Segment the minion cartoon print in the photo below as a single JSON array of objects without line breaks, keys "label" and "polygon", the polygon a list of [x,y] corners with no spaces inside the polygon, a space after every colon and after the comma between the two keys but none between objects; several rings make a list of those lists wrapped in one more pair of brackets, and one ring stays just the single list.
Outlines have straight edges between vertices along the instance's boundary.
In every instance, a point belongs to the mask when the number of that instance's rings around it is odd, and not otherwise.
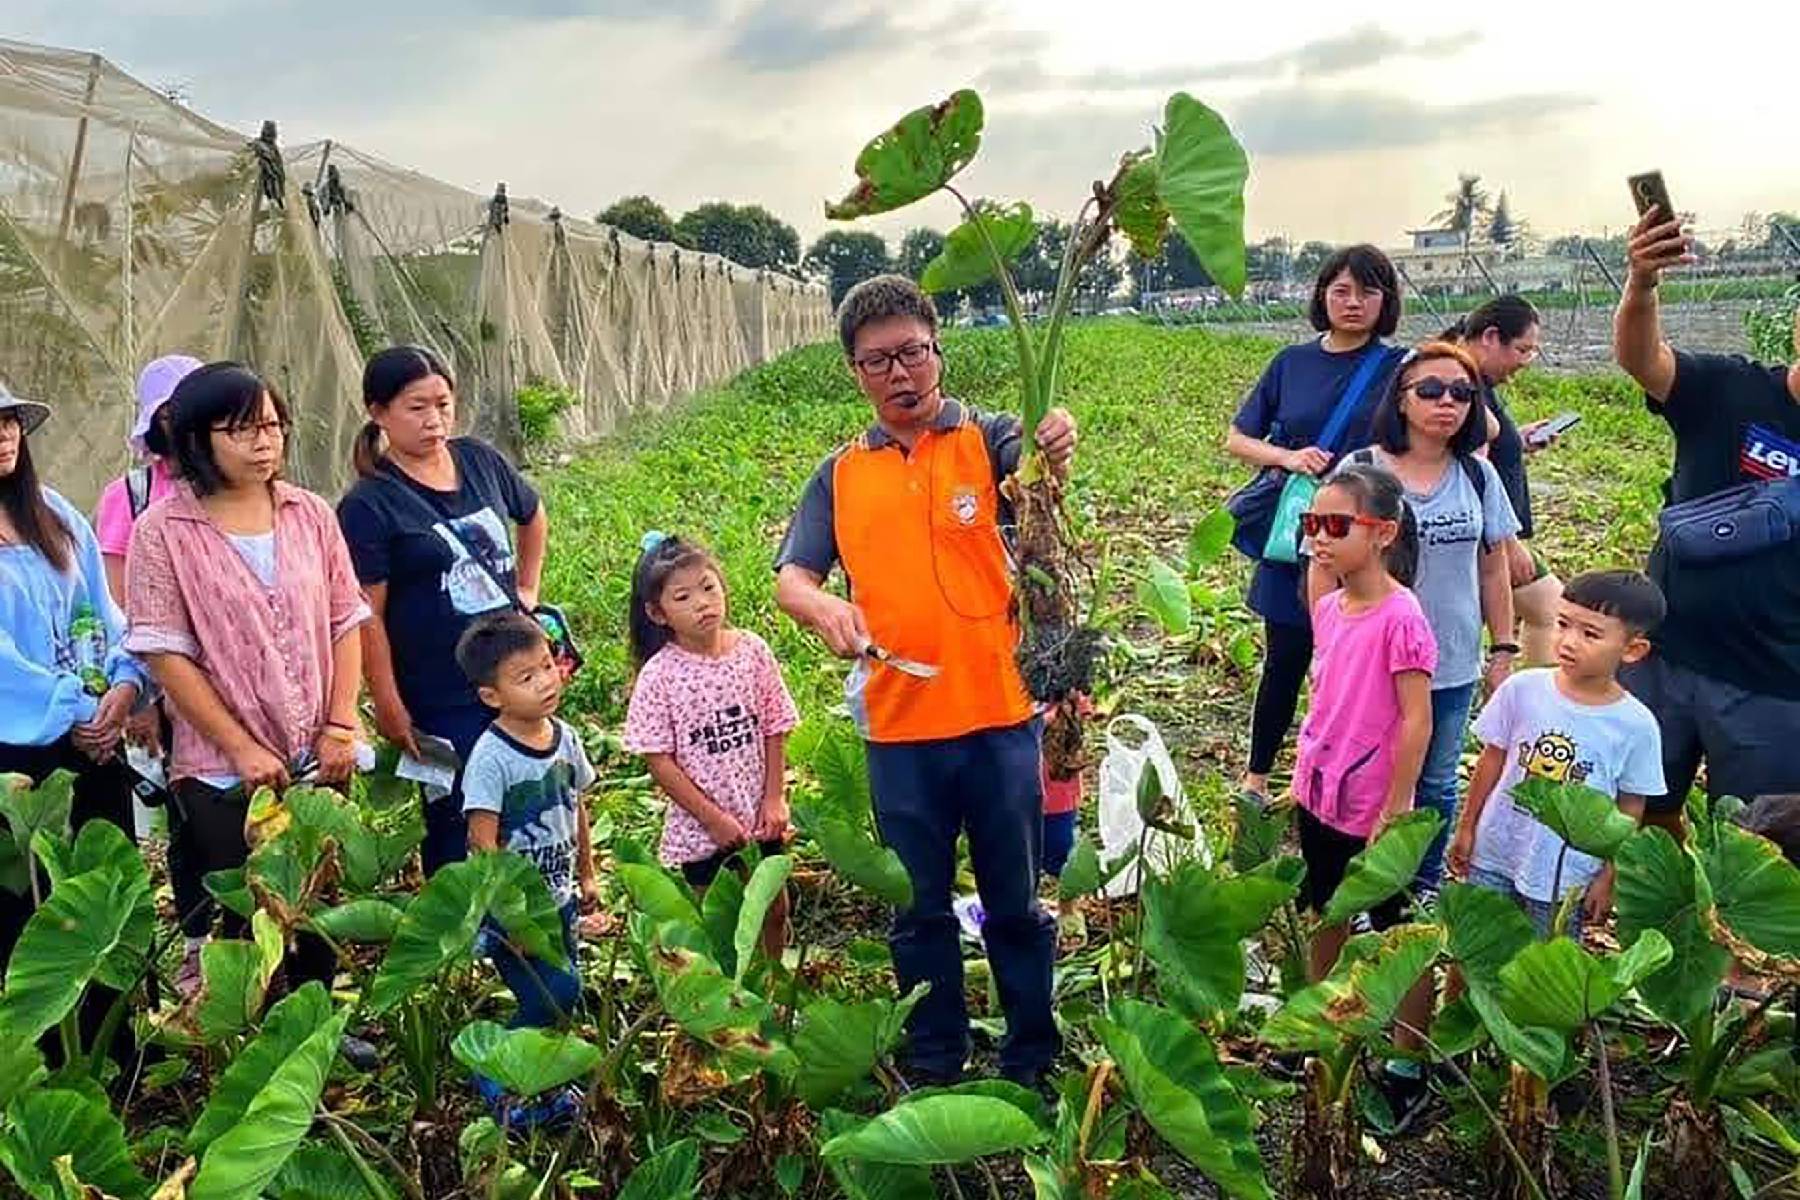
[{"label": "minion cartoon print", "polygon": [[1520,747],[1520,763],[1525,776],[1540,778],[1559,784],[1583,784],[1593,770],[1592,762],[1579,759],[1580,751],[1573,737],[1559,731],[1549,730],[1542,733],[1533,741],[1521,742]]}]

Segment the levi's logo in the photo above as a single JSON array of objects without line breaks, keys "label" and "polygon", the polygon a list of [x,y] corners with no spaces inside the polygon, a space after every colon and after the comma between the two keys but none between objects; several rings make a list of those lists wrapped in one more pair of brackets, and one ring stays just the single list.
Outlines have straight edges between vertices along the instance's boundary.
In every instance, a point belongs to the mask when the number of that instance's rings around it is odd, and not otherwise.
[{"label": "levi's logo", "polygon": [[1764,480],[1787,478],[1800,478],[1800,443],[1758,424],[1750,424],[1744,431],[1740,454],[1740,471],[1747,479]]}]

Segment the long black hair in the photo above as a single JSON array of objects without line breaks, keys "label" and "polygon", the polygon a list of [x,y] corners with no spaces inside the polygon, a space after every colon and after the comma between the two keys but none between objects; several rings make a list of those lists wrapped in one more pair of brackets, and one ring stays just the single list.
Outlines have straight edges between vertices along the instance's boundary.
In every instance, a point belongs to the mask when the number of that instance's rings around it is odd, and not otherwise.
[{"label": "long black hair", "polygon": [[1394,541],[1383,553],[1383,563],[1388,573],[1403,586],[1411,587],[1416,579],[1420,554],[1417,520],[1405,498],[1404,486],[1393,473],[1374,463],[1349,463],[1333,474],[1324,486],[1342,488],[1354,499],[1359,514],[1396,523],[1398,531]]},{"label": "long black hair", "polygon": [[[448,367],[434,351],[424,346],[405,345],[391,347],[374,354],[366,364],[362,384],[364,409],[386,408],[401,392],[417,381],[434,376],[442,378],[454,394],[455,380]],[[358,434],[353,451],[353,465],[359,476],[367,477],[375,474],[386,455],[385,434],[372,418],[367,420]]]},{"label": "long black hair", "polygon": [[36,550],[59,572],[69,571],[73,560],[74,536],[68,526],[47,501],[29,452],[29,437],[21,423],[19,445],[13,471],[0,479],[0,509],[4,509],[19,539]]},{"label": "long black hair", "polygon": [[176,386],[164,408],[169,414],[167,440],[177,474],[191,485],[197,496],[206,496],[222,490],[226,483],[213,451],[211,436],[214,427],[236,428],[256,423],[261,417],[263,396],[267,394],[284,429],[290,424],[289,410],[278,391],[247,365],[222,360],[197,368],[184,377]]},{"label": "long black hair", "polygon": [[641,554],[633,574],[628,624],[630,647],[635,665],[640,668],[673,639],[673,633],[668,627],[653,620],[649,614],[650,606],[658,603],[669,577],[678,570],[698,566],[708,567],[723,578],[717,561],[709,551],[695,543],[677,536],[652,532],[644,536]]},{"label": "long black hair", "polygon": [[1477,340],[1489,329],[1496,329],[1503,344],[1510,344],[1534,326],[1541,324],[1541,314],[1530,301],[1516,294],[1507,294],[1492,298],[1458,319],[1440,335],[1440,340],[1460,342]]}]

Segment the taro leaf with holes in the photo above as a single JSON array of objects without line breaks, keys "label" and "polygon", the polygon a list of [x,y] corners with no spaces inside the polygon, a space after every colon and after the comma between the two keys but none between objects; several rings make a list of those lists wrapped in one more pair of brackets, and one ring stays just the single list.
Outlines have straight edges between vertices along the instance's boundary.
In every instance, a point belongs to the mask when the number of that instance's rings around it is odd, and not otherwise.
[{"label": "taro leaf with holes", "polygon": [[1137,598],[1142,609],[1155,620],[1166,635],[1179,637],[1192,629],[1192,598],[1186,582],[1177,571],[1161,558],[1152,556],[1146,574],[1137,584]]},{"label": "taro leaf with holes", "polygon": [[883,1112],[856,1129],[831,1138],[820,1150],[825,1159],[847,1157],[898,1165],[931,1165],[964,1163],[989,1155],[1013,1153],[1045,1142],[1049,1132],[1009,1101],[985,1095],[938,1094],[900,1105]]},{"label": "taro leaf with holes", "polygon": [[[928,1166],[884,1164],[849,1158],[831,1158],[823,1160],[828,1171],[848,1200],[938,1200],[938,1193],[932,1181],[932,1169]],[[820,1136],[827,1141],[860,1128],[865,1120],[836,1109],[824,1111],[820,1124]]]},{"label": "taro leaf with holes", "polygon": [[145,954],[148,944],[132,945],[125,940],[134,930],[142,932],[135,917],[148,885],[144,880],[129,886],[113,868],[102,867],[63,879],[27,921],[7,964],[4,995],[0,995],[0,1026],[16,1036],[35,1037],[58,1024],[75,1007],[87,985],[123,953]]},{"label": "taro leaf with holes", "polygon": [[476,1021],[462,1028],[450,1047],[458,1061],[478,1074],[498,1082],[508,1093],[528,1099],[592,1074],[602,1057],[599,1048],[575,1035],[536,1028],[507,1029],[491,1021]]},{"label": "taro leaf with holes", "polygon": [[1500,970],[1502,1001],[1508,1016],[1519,1024],[1541,1026],[1568,1034],[1608,1011],[1629,989],[1670,961],[1673,952],[1666,938],[1657,930],[1645,929],[1630,949],[1614,955],[1594,956],[1566,937],[1527,946]]},{"label": "taro leaf with holes", "polygon": [[1347,866],[1343,879],[1328,902],[1322,918],[1327,923],[1344,922],[1358,913],[1369,911],[1402,892],[1413,881],[1430,845],[1443,823],[1443,818],[1432,809],[1416,809],[1392,820],[1377,840],[1355,855]]},{"label": "taro leaf with holes", "polygon": [[271,1182],[311,1128],[329,1067],[338,1052],[350,1009],[333,1013],[323,986],[313,981],[274,1007],[263,1032],[230,1064],[189,1139],[195,1150],[204,1144],[200,1166],[187,1200],[225,1200],[258,1195]]},{"label": "taro leaf with holes", "polygon": [[1151,1126],[1191,1163],[1230,1196],[1243,1200],[1273,1200],[1254,1135],[1250,1107],[1232,1090],[1209,1038],[1173,1012],[1131,999],[1115,1000],[1109,1018],[1097,1020],[1096,1030],[1126,1084],[1133,1101]]},{"label": "taro leaf with holes", "polygon": [[1207,514],[1190,532],[1187,547],[1187,568],[1190,576],[1197,576],[1201,570],[1219,559],[1230,546],[1235,527],[1235,519],[1229,509],[1221,507]]},{"label": "taro leaf with holes", "polygon": [[1221,878],[1196,862],[1182,864],[1165,878],[1146,877],[1143,886],[1145,913],[1144,949],[1157,966],[1157,977],[1166,999],[1186,1015],[1200,1020],[1234,1012],[1241,997],[1246,973],[1242,941],[1261,928],[1278,908],[1296,895],[1298,884],[1293,871],[1260,870]]},{"label": "taro leaf with holes", "polygon": [[1176,226],[1212,280],[1234,296],[1242,292],[1247,275],[1244,236],[1244,188],[1249,172],[1248,158],[1221,116],[1186,93],[1177,93],[1168,100],[1157,142],[1158,191]]},{"label": "taro leaf with holes", "polygon": [[666,1200],[671,1197],[694,1196],[699,1172],[699,1145],[693,1138],[685,1138],[664,1147],[638,1165],[619,1192],[617,1200]]},{"label": "taro leaf with holes", "polygon": [[911,908],[913,896],[911,877],[894,849],[877,842],[863,829],[835,816],[815,810],[803,816],[803,825],[835,872],[890,906],[902,909]]},{"label": "taro leaf with holes", "polygon": [[7,1126],[0,1134],[0,1160],[20,1187],[36,1200],[63,1200],[70,1195],[59,1181],[56,1162],[63,1158],[77,1179],[119,1200],[140,1200],[149,1193],[151,1184],[132,1163],[124,1128],[102,1098],[75,1090],[41,1089],[18,1096],[6,1110]]},{"label": "taro leaf with holes", "polygon": [[1732,824],[1718,824],[1714,845],[1701,859],[1703,873],[1695,879],[1702,909],[1714,908],[1719,926],[1740,956],[1763,955],[1786,961],[1759,964],[1757,969],[1800,971],[1800,869],[1788,862],[1774,842]]},{"label": "taro leaf with holes", "polygon": [[404,915],[404,910],[390,901],[372,897],[366,897],[314,913],[310,919],[311,926],[334,941],[364,944],[379,944],[391,941]]},{"label": "taro leaf with holes", "polygon": [[1329,977],[1296,993],[1264,1023],[1263,1039],[1279,1048],[1329,1055],[1348,1042],[1371,1039],[1382,1032],[1392,1021],[1405,995],[1429,968],[1441,949],[1441,931],[1435,926],[1403,925],[1381,932],[1350,937]]},{"label": "taro leaf with holes", "polygon": [[1023,202],[1007,204],[978,199],[974,205],[976,215],[968,217],[945,237],[943,249],[925,268],[918,279],[923,291],[934,294],[975,288],[995,278],[998,271],[1009,265],[1029,248],[1038,232],[1031,207]]},{"label": "taro leaf with holes", "polygon": [[1635,833],[1616,853],[1615,903],[1618,916],[1618,935],[1622,944],[1630,947],[1647,928],[1659,931],[1671,943],[1672,961],[1638,984],[1644,1002],[1662,1019],[1686,1030],[1711,1009],[1716,993],[1730,964],[1730,953],[1712,940],[1703,922],[1696,878],[1699,869],[1695,858],[1660,828],[1650,827]]},{"label": "taro leaf with holes", "polygon": [[789,855],[777,854],[764,859],[758,863],[744,889],[743,901],[738,910],[733,945],[735,952],[734,981],[741,983],[757,947],[769,911],[781,895],[792,869],[793,861]]},{"label": "taro leaf with holes", "polygon": [[1171,223],[1170,214],[1159,193],[1159,164],[1151,151],[1140,151],[1129,156],[1115,193],[1116,203],[1114,219],[1119,231],[1126,237],[1134,251],[1145,260],[1155,260],[1162,255]]},{"label": "taro leaf with holes", "polygon": [[895,210],[936,192],[972,161],[979,148],[984,115],[981,99],[974,91],[965,88],[954,93],[942,103],[913,110],[865,146],[855,162],[857,184],[839,203],[826,205],[826,217],[835,220],[849,220]]},{"label": "taro leaf with holes", "polygon": [[1637,821],[1619,809],[1616,799],[1594,789],[1579,784],[1560,784],[1542,778],[1528,777],[1515,786],[1511,794],[1515,803],[1564,840],[1574,849],[1602,859],[1610,859],[1637,829]]},{"label": "taro leaf with holes", "polygon": [[1467,988],[1465,996],[1500,1051],[1513,1061],[1541,1078],[1555,1082],[1568,1075],[1575,1065],[1566,1038],[1553,1029],[1523,1026],[1509,1018],[1503,1006],[1499,971],[1536,939],[1529,919],[1510,898],[1491,890],[1453,881],[1440,894],[1439,913],[1446,927],[1448,950],[1461,968]]},{"label": "taro leaf with holes", "polygon": [[239,1033],[255,1021],[261,1010],[269,985],[285,954],[285,940],[269,914],[259,911],[252,917],[253,940],[220,939],[209,941],[201,950],[202,985],[194,1010],[194,1022],[203,1040],[210,1044]]}]

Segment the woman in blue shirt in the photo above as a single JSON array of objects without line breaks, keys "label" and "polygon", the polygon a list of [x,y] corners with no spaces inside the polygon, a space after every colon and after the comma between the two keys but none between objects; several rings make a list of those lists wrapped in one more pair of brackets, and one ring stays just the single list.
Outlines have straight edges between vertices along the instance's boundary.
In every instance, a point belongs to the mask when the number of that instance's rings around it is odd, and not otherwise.
[{"label": "woman in blue shirt", "polygon": [[[75,774],[71,825],[75,830],[91,818],[111,821],[131,836],[131,777],[122,755],[123,728],[145,690],[142,667],[122,650],[124,619],[112,597],[95,534],[82,514],[59,494],[39,483],[29,450],[29,435],[51,415],[47,405],[15,397],[0,383],[0,773],[19,773],[39,784],[59,768]],[[0,887],[0,967],[7,961],[32,911],[31,898]],[[96,990],[83,1007],[83,1027],[96,1029],[110,998]]]},{"label": "woman in blue shirt", "polygon": [[[1403,307],[1396,271],[1384,253],[1369,244],[1342,248],[1323,264],[1314,285],[1308,316],[1321,337],[1285,348],[1274,357],[1234,418],[1226,439],[1226,451],[1254,467],[1323,477],[1343,452],[1368,444],[1369,419],[1402,352],[1382,340],[1396,331]],[[1298,565],[1258,560],[1247,602],[1265,623],[1265,655],[1253,710],[1250,754],[1241,783],[1243,791],[1265,801],[1269,774],[1291,727],[1312,655],[1312,633]],[[1329,448],[1317,444],[1337,404],[1369,353],[1389,359],[1369,379],[1342,436]]]}]

